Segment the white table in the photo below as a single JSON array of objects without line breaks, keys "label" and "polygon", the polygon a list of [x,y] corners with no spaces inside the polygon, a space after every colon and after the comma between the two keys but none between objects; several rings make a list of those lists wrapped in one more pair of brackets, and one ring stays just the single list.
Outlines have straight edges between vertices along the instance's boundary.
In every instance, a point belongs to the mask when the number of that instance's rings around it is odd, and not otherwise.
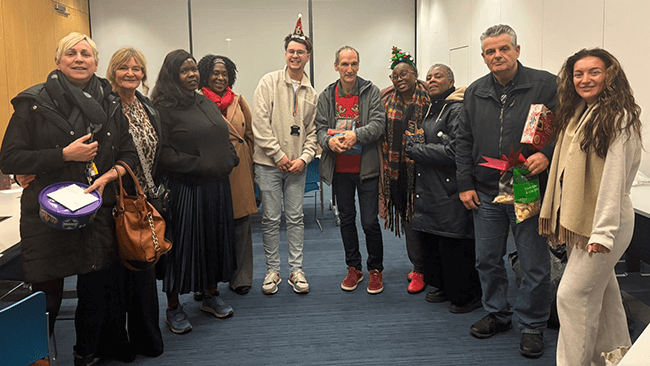
[{"label": "white table", "polygon": [[637,339],[626,355],[622,359],[618,366],[644,366],[650,364],[650,324],[644,331]]},{"label": "white table", "polygon": [[0,222],[0,266],[19,255],[19,250],[20,234],[19,230],[20,212],[20,199],[22,192],[22,188],[14,184],[10,190],[4,190],[0,191],[0,217],[10,217]]},{"label": "white table", "polygon": [[[631,366],[650,365],[650,325],[644,331],[637,339],[631,348],[621,361],[618,366]],[[646,218],[650,218],[650,185],[631,187],[631,197],[636,214],[640,215]]]},{"label": "white table", "polygon": [[630,196],[635,210],[635,212],[648,218],[650,218],[650,185],[644,185],[640,186],[636,186],[631,188],[631,192]]}]

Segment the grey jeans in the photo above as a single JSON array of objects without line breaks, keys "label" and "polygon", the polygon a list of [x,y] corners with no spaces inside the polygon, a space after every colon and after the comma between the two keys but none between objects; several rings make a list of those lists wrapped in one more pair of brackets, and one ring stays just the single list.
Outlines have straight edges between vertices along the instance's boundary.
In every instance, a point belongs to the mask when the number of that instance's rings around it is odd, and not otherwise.
[{"label": "grey jeans", "polygon": [[276,167],[255,164],[255,180],[259,187],[262,195],[262,222],[263,244],[267,269],[280,272],[280,257],[279,253],[281,216],[284,202],[284,208],[287,230],[287,240],[289,252],[289,264],[292,273],[302,269],[303,255],[304,226],[303,221],[304,216],[303,207],[306,172],[306,166],[301,174],[297,175],[281,171]]}]

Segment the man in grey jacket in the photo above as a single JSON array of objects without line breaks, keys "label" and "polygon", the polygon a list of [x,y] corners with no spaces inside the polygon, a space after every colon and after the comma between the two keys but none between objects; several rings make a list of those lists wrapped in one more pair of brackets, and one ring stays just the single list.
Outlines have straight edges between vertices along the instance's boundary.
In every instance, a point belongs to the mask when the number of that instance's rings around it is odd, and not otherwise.
[{"label": "man in grey jacket", "polygon": [[333,187],[341,219],[341,231],[348,269],[348,273],[341,285],[342,290],[353,291],[363,279],[362,264],[356,225],[355,190],[358,192],[362,226],[365,234],[368,254],[367,265],[369,276],[368,293],[377,294],[383,291],[383,244],[381,230],[378,219],[380,162],[377,141],[385,130],[385,113],[378,87],[371,82],[357,76],[359,68],[359,53],[351,46],[344,46],[336,52],[334,67],[340,75],[340,79],[330,85],[320,94],[315,122],[317,130],[318,143],[322,146],[323,150],[320,166],[320,174],[322,181]]}]

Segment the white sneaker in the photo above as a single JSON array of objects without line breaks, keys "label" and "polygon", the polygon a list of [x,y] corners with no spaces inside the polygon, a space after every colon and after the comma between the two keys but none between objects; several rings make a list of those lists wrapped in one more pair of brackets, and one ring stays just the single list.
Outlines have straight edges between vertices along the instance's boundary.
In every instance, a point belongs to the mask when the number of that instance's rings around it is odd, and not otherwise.
[{"label": "white sneaker", "polygon": [[309,292],[309,285],[302,270],[300,270],[291,273],[288,283],[294,288],[292,289],[297,293],[304,294]]},{"label": "white sneaker", "polygon": [[281,281],[280,274],[272,270],[269,270],[266,275],[262,287],[263,293],[267,295],[275,294],[278,290],[278,285]]}]

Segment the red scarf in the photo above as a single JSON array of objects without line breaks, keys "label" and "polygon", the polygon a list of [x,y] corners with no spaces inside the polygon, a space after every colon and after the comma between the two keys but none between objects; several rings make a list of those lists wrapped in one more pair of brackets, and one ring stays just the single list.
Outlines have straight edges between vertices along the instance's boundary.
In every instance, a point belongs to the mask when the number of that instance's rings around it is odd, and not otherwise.
[{"label": "red scarf", "polygon": [[227,109],[234,100],[235,95],[229,86],[226,88],[223,96],[218,95],[209,88],[205,86],[202,90],[203,94],[210,100],[216,104],[220,109],[223,116],[226,117],[227,113]]}]

